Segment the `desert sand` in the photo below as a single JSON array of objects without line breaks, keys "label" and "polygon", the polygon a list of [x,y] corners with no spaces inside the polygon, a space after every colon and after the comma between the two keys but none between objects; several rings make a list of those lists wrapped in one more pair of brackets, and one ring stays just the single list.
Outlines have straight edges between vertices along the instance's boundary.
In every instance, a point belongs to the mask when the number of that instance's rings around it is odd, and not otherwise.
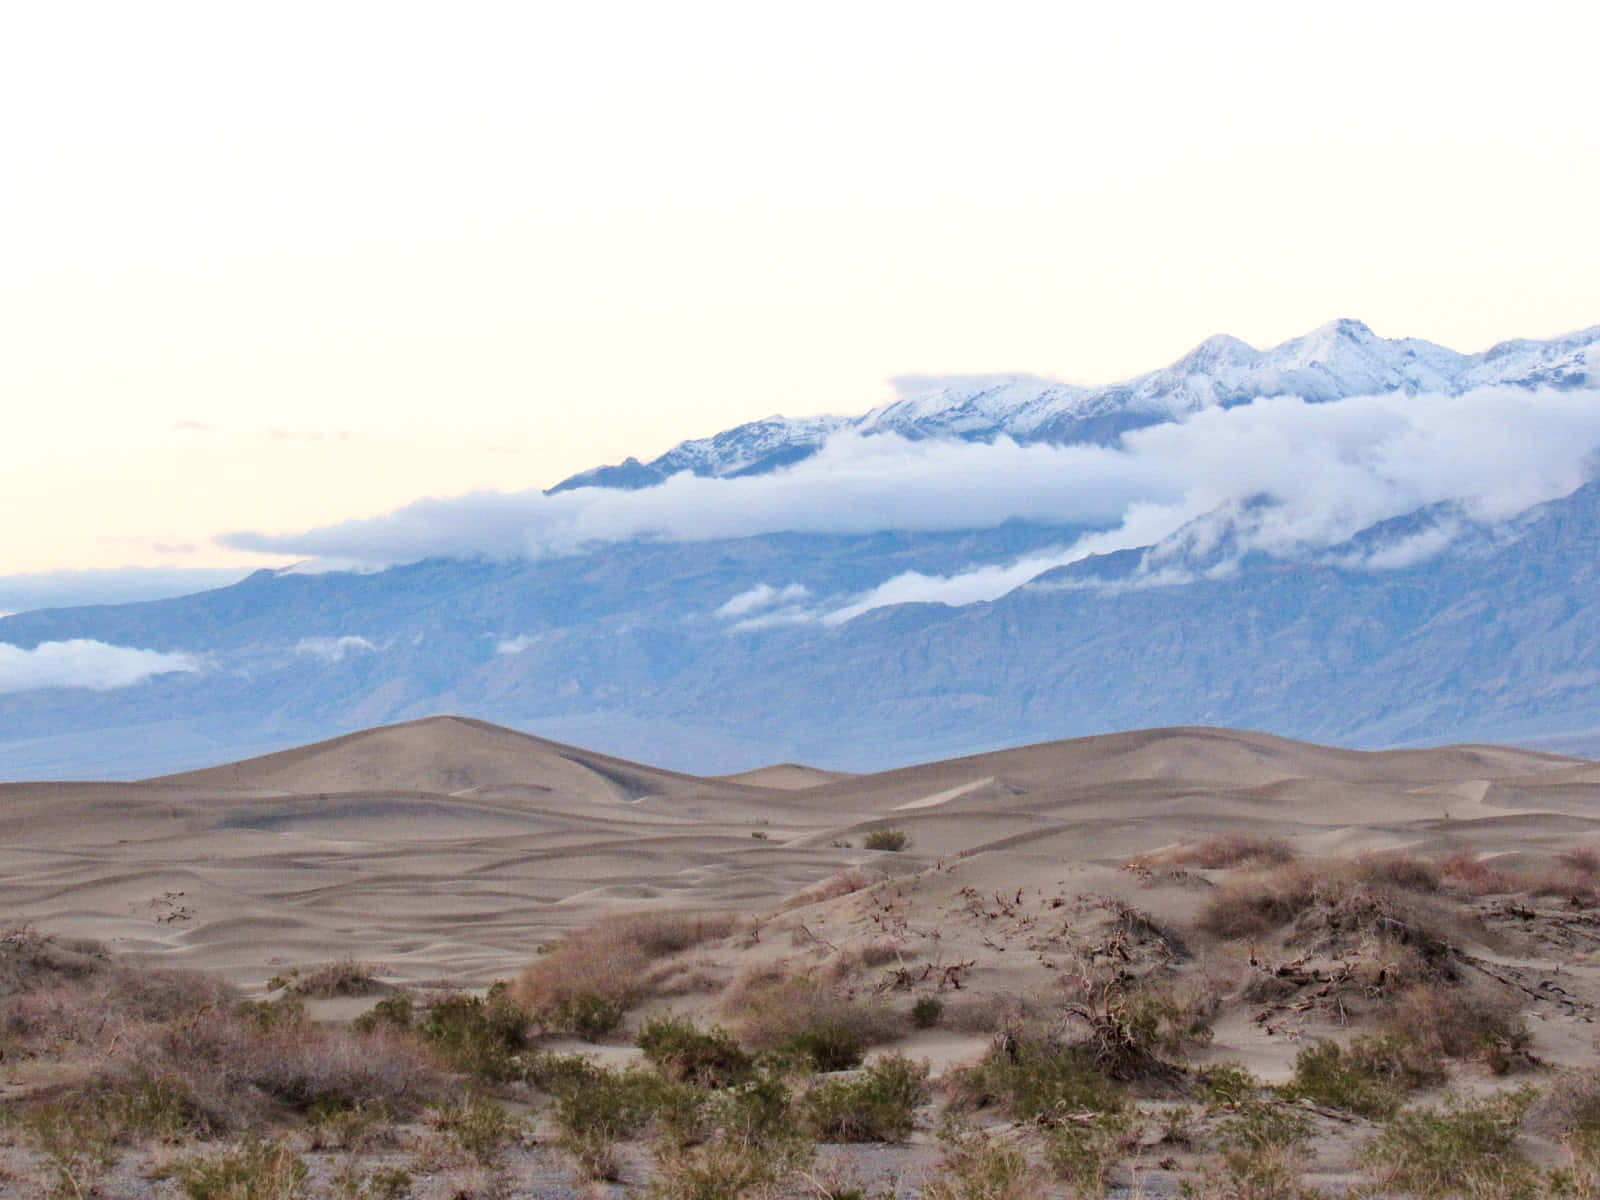
[{"label": "desert sand", "polygon": [[[224,766],[140,782],[0,785],[0,914],[50,936],[99,939],[122,961],[212,971],[255,995],[289,970],[356,957],[394,989],[478,988],[514,977],[564,936],[613,914],[674,909],[737,914],[737,933],[696,949],[681,966],[702,985],[664,990],[630,1016],[630,1025],[667,1012],[715,1022],[737,1017],[716,999],[735,978],[799,963],[865,963],[857,987],[890,998],[938,994],[948,1014],[937,1028],[908,1032],[894,1048],[929,1063],[934,1079],[983,1057],[1006,1020],[1035,1018],[1108,954],[1122,955],[1122,974],[1180,959],[1220,997],[1213,1039],[1196,1061],[1242,1062],[1268,1084],[1288,1080],[1297,1051],[1317,1036],[1346,1037],[1353,1018],[1338,987],[1362,951],[1335,938],[1305,950],[1138,930],[1186,930],[1230,871],[1180,867],[1187,849],[1234,835],[1278,839],[1305,862],[1398,854],[1512,869],[1600,848],[1600,764],[1491,745],[1363,753],[1208,727],[1154,730],[1050,743],[857,777],[786,763],[723,778],[698,778],[607,757],[468,719],[440,716]],[[1591,1064],[1600,987],[1600,921],[1554,902],[1545,911],[1469,898],[1477,923],[1463,927],[1452,961],[1520,998],[1535,1056],[1547,1069]],[[922,1134],[882,1160],[926,1170],[933,1154]],[[890,828],[910,838],[899,853],[864,848],[866,836]],[[581,1048],[617,1064],[636,1057],[625,1032],[609,1046]],[[1153,1168],[1138,1183],[1150,1194],[1175,1194],[1176,1178]],[[1323,1159],[1336,1191],[1348,1165],[1335,1137]],[[369,1002],[327,1002],[317,1016],[346,1019]]]}]

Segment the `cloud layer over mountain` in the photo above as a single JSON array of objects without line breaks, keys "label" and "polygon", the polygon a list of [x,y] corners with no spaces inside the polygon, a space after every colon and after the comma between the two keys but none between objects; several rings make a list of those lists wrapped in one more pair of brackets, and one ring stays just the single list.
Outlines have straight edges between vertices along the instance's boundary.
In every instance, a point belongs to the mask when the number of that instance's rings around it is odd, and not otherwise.
[{"label": "cloud layer over mountain", "polygon": [[201,669],[201,661],[196,656],[113,645],[87,638],[45,642],[29,650],[0,642],[0,695],[42,688],[85,688],[102,691],[129,686],[151,677],[169,672],[194,672]]},{"label": "cloud layer over mountain", "polygon": [[[1207,513],[1239,514],[1213,524],[1237,553],[1257,550],[1289,558],[1337,545],[1368,526],[1442,501],[1456,505],[1471,519],[1493,523],[1570,492],[1591,476],[1600,442],[1600,392],[1487,386],[1455,396],[1390,394],[1315,403],[1279,396],[1126,433],[1113,445],[1019,445],[1005,438],[986,443],[841,434],[812,458],[769,474],[729,479],[680,474],[655,487],[634,491],[587,487],[560,493],[486,493],[417,502],[390,514],[289,535],[239,533],[226,540],[235,547],[389,564],[434,557],[537,558],[637,538],[690,541],[787,531],[839,533],[988,528],[1012,518],[1095,529],[1057,551],[1008,563],[984,563],[946,577],[900,576],[832,611],[836,620],[883,604],[925,599],[958,604],[996,597],[1047,570],[1094,554],[1155,544]],[[1396,547],[1364,564],[1373,568],[1403,565],[1449,541],[1438,529],[1411,546]],[[749,618],[776,598],[762,594],[731,599],[720,616]],[[789,594],[782,609],[791,615],[800,594]]]}]

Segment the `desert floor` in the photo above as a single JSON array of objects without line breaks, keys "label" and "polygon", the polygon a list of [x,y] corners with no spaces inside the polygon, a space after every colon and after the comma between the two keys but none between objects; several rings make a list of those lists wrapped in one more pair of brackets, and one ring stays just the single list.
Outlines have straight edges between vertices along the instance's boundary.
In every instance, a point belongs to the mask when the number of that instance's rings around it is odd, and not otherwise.
[{"label": "desert floor", "polygon": [[[361,964],[362,984],[341,996],[301,987],[308,1022],[341,1027],[386,996],[429,999],[510,980],[517,1001],[537,1013],[543,984],[516,981],[568,939],[638,914],[711,913],[726,924],[649,964],[618,1028],[585,1042],[544,1019],[535,1042],[540,1053],[579,1053],[619,1070],[641,1058],[633,1036],[655,1018],[676,1017],[773,1043],[762,1016],[795,978],[878,1017],[867,1062],[894,1052],[927,1065],[931,1082],[909,1135],[847,1147],[824,1139],[815,1159],[770,1188],[790,1195],[850,1195],[834,1175],[855,1173],[863,1193],[931,1194],[957,1170],[943,1126],[952,1111],[995,1144],[1016,1145],[1039,1173],[1021,1194],[1093,1194],[1042,1165],[1034,1121],[985,1103],[958,1104],[960,1072],[1024,1038],[1064,1037],[1148,986],[1205,1021],[1209,1033],[1156,1056],[1174,1067],[1126,1077],[1139,1113],[1103,1173],[1105,1195],[1290,1195],[1227,1188],[1210,1135],[1234,1110],[1204,1101],[1187,1082],[1215,1064],[1239,1063],[1267,1087],[1291,1083],[1298,1054],[1324,1037],[1342,1043],[1383,1026],[1408,988],[1472,996],[1514,1012],[1526,1035],[1485,1058],[1468,1053],[1407,1095],[1407,1105],[1562,1086],[1594,1067],[1600,956],[1600,764],[1493,746],[1362,754],[1213,728],[1155,730],[1047,744],[860,777],[783,764],[727,778],[695,778],[628,763],[461,718],[434,718],[214,769],[137,783],[0,784],[0,910],[14,962],[0,961],[0,1004],[54,976],[16,966],[25,941],[37,959],[39,939],[129,971],[206,971],[257,1001],[290,995],[323,964]],[[633,1195],[662,1180],[659,1151],[643,1136],[617,1146],[615,1180],[589,1180],[558,1134],[549,1097],[525,1081],[494,1093],[523,1126],[491,1167],[407,1158],[406,1142],[360,1150],[362,1163],[409,1164],[417,1195]],[[103,1195],[181,1196],[179,1177],[148,1165],[189,1151],[186,1144],[140,1145],[64,1183],[43,1141],[0,1121],[0,1195]],[[1382,1122],[1303,1097],[1296,1107],[1308,1125],[1295,1186],[1332,1193],[1401,1194],[1361,1157]],[[0,1101],[15,1113],[114,1052],[82,1035],[41,1049],[15,1017],[0,1063]],[[1568,1164],[1572,1146],[1534,1103],[1517,1145],[1537,1167]],[[1289,909],[1219,926],[1218,897],[1305,889]],[[280,1121],[311,1167],[310,1194],[336,1194],[331,1153]],[[900,851],[866,849],[867,838],[891,829],[908,837]],[[940,1014],[920,1028],[907,1014],[930,997]]]}]

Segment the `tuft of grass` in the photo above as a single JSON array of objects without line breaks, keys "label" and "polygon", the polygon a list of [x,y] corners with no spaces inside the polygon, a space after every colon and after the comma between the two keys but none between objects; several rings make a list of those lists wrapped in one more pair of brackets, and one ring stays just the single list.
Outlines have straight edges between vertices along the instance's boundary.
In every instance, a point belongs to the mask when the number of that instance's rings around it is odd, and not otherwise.
[{"label": "tuft of grass", "polygon": [[731,1086],[748,1079],[753,1066],[750,1057],[725,1030],[718,1028],[703,1032],[685,1018],[663,1017],[647,1022],[637,1036],[636,1043],[646,1057],[669,1081],[686,1083],[703,1088],[718,1088]]},{"label": "tuft of grass", "polygon": [[1396,1115],[1381,1128],[1362,1153],[1383,1188],[1424,1198],[1493,1197],[1497,1200],[1538,1200],[1547,1195],[1547,1179],[1530,1163],[1518,1145],[1518,1129],[1532,1099],[1531,1090],[1525,1089],[1475,1101],[1451,1100],[1443,1107],[1410,1109]]},{"label": "tuft of grass", "polygon": [[905,831],[891,828],[882,828],[869,831],[863,838],[863,847],[867,850],[897,852],[906,849],[910,843],[909,835]]},{"label": "tuft of grass", "polygon": [[916,1109],[927,1096],[927,1064],[915,1062],[898,1053],[880,1057],[855,1078],[826,1080],[812,1088],[805,1097],[806,1120],[818,1139],[831,1142],[899,1142],[912,1132]]},{"label": "tuft of grass", "polygon": [[307,1195],[308,1168],[287,1141],[263,1141],[252,1136],[239,1147],[214,1155],[192,1158],[179,1165],[177,1175],[184,1192],[191,1200],[303,1200]]},{"label": "tuft of grass", "polygon": [[913,1026],[919,1029],[928,1029],[937,1025],[944,1011],[943,1001],[934,996],[922,996],[917,999],[913,1005],[910,1013]]},{"label": "tuft of grass", "polygon": [[1397,995],[1381,1025],[1382,1032],[1406,1047],[1409,1057],[1417,1062],[1436,1062],[1441,1059],[1482,1060],[1495,1074],[1505,1074],[1518,1060],[1526,1061],[1533,1037],[1519,1013],[1517,1003],[1508,996],[1479,994],[1464,987],[1449,987],[1436,983],[1418,983]]}]

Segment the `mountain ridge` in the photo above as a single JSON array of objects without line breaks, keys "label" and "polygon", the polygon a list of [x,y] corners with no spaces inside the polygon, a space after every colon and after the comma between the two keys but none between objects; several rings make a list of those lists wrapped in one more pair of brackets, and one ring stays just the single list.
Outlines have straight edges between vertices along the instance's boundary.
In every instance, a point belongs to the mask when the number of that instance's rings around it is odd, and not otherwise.
[{"label": "mountain ridge", "polygon": [[1600,325],[1545,340],[1509,339],[1476,354],[1464,354],[1421,339],[1383,339],[1358,319],[1342,318],[1262,351],[1226,333],[1211,336],[1168,366],[1108,385],[1085,387],[1020,374],[901,378],[907,393],[860,416],[826,415],[792,419],[776,415],[679,444],[647,463],[634,458],[580,472],[547,489],[553,494],[581,487],[645,488],[680,472],[721,477],[761,473],[804,460],[839,433],[990,440],[1003,435],[1023,444],[1037,442],[1106,444],[1129,430],[1274,395],[1293,394],[1315,402],[1385,391],[1460,393],[1471,388],[1498,385],[1574,388],[1600,381]]}]

